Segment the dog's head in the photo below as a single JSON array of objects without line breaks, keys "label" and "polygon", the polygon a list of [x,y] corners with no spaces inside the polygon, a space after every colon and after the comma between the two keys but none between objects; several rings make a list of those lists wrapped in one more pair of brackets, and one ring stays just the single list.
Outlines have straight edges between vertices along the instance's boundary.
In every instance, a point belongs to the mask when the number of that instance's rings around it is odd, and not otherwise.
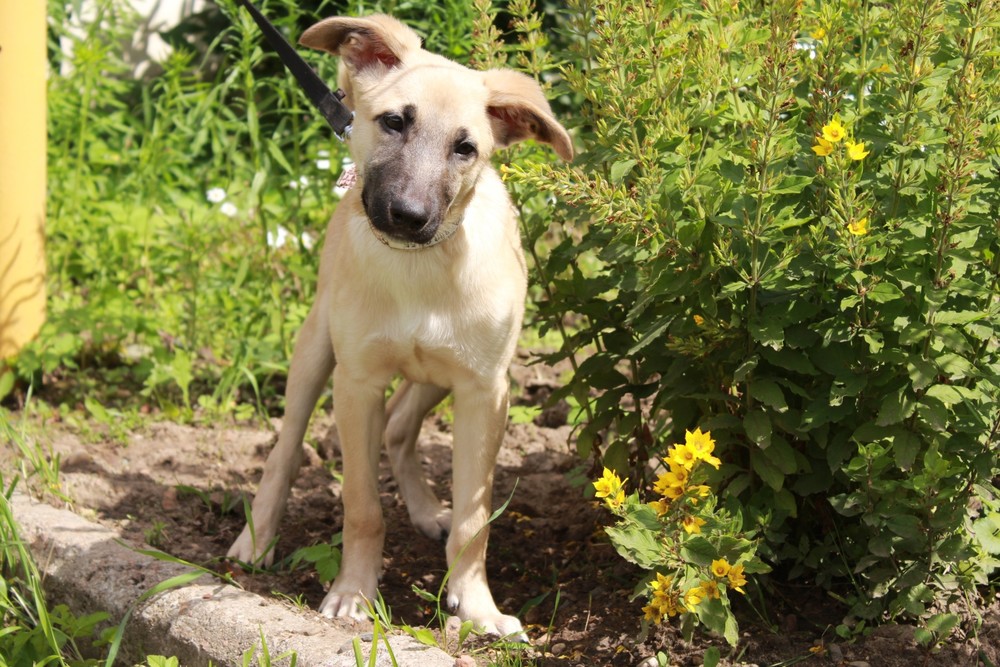
[{"label": "dog's head", "polygon": [[555,119],[538,84],[529,77],[510,70],[474,71],[423,50],[418,35],[391,17],[378,15],[361,18],[333,17],[312,26],[301,36],[301,44],[341,56],[340,85],[346,94],[345,103],[356,111],[350,142],[362,189],[363,207],[378,235],[408,246],[429,246],[445,238],[461,222],[462,211],[494,149],[530,138],[550,144],[561,158],[572,159],[573,151],[568,133]]}]

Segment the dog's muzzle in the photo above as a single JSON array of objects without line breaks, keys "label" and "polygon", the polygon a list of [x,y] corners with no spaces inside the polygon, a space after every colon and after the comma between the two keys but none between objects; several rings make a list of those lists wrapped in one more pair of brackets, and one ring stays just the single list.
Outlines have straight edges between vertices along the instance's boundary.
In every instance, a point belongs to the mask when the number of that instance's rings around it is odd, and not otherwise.
[{"label": "dog's muzzle", "polygon": [[371,231],[378,240],[390,248],[404,250],[418,250],[439,244],[454,235],[461,223],[460,217],[450,219],[446,216],[440,223],[431,227],[431,221],[434,216],[430,211],[419,203],[401,198],[396,198],[388,200],[375,198],[370,200],[368,191],[362,189],[362,201]]},{"label": "dog's muzzle", "polygon": [[425,242],[421,242],[398,238],[388,234],[376,227],[369,216],[368,218],[369,226],[373,234],[377,239],[390,248],[402,250],[418,250],[434,246],[452,237],[460,226],[461,220],[446,221],[439,226],[431,239]]}]

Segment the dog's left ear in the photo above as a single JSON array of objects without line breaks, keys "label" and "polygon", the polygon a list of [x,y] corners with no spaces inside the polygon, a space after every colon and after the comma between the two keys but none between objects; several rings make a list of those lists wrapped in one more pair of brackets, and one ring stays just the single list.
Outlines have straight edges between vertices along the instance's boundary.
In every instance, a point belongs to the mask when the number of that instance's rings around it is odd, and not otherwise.
[{"label": "dog's left ear", "polygon": [[389,69],[400,65],[410,53],[421,50],[421,40],[415,32],[394,18],[384,15],[373,15],[365,17],[334,17],[323,20],[310,27],[301,35],[299,43],[308,47],[329,52],[340,57],[353,76],[374,67]]},{"label": "dog's left ear", "polygon": [[538,83],[529,76],[510,70],[490,70],[483,73],[489,94],[487,108],[493,128],[493,133],[498,146],[507,146],[526,139],[533,139],[550,144],[558,155],[565,160],[572,160],[574,152],[572,142],[567,132],[556,120]]}]

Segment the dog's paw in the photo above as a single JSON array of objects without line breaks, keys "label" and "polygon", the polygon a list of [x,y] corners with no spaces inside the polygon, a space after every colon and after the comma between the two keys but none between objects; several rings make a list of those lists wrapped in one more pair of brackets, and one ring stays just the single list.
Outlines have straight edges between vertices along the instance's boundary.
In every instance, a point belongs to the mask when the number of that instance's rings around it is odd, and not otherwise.
[{"label": "dog's paw", "polygon": [[274,545],[271,537],[267,537],[259,533],[252,533],[248,524],[243,530],[240,535],[227,552],[227,557],[241,562],[259,566],[270,567],[274,560]]},{"label": "dog's paw", "polygon": [[450,532],[452,517],[452,510],[435,501],[435,503],[424,508],[419,511],[410,511],[410,518],[413,525],[421,533],[434,540],[445,541]]},{"label": "dog's paw", "polygon": [[477,604],[470,600],[460,603],[456,596],[449,595],[448,600],[449,606],[462,621],[471,621],[477,630],[491,636],[497,636],[524,643],[528,643],[528,638],[524,631],[521,623],[516,617],[502,614],[491,600],[484,600]]},{"label": "dog's paw", "polygon": [[350,593],[331,590],[326,596],[318,608],[319,612],[329,618],[348,618],[359,621],[367,620],[369,616],[367,612],[368,602],[360,592]]}]

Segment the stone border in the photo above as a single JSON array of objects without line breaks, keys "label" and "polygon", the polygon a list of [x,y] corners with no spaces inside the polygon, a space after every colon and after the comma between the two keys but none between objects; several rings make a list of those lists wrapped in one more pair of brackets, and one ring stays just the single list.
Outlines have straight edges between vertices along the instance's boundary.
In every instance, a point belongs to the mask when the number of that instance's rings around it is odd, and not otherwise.
[{"label": "stone border", "polygon": [[[76,615],[107,611],[116,625],[130,609],[135,609],[124,633],[119,659],[141,664],[149,654],[176,656],[183,667],[213,664],[218,667],[241,665],[244,652],[259,645],[262,632],[272,657],[294,650],[300,667],[355,667],[352,643],[358,632],[355,623],[331,621],[314,612],[295,610],[281,603],[213,580],[208,574],[183,587],[168,590],[136,606],[136,601],[155,584],[191,570],[179,564],[160,561],[123,546],[117,533],[66,510],[61,510],[15,492],[10,501],[23,540],[30,548],[44,578],[44,586],[52,602],[67,604]],[[391,641],[397,662],[401,667],[453,667],[456,660],[437,648],[427,647],[407,636],[393,636]],[[381,641],[377,665],[387,667],[391,664]],[[371,645],[371,632],[363,643],[366,666]],[[289,665],[287,659],[276,664]]]}]

